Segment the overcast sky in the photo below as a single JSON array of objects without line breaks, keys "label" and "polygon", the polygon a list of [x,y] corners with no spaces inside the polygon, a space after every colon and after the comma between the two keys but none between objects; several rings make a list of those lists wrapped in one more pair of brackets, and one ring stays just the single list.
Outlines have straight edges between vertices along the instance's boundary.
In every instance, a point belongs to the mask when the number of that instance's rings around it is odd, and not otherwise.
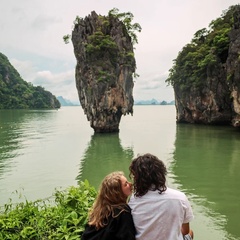
[{"label": "overcast sky", "polygon": [[227,9],[232,5],[239,4],[239,0],[134,0],[31,0],[0,0],[0,7],[1,11],[0,18],[0,52],[7,56],[11,63],[17,70],[25,81],[32,82],[35,86],[40,85],[57,96],[61,96],[72,101],[78,101],[78,96],[75,84],[75,69],[76,61],[74,56],[72,42],[66,45],[63,41],[63,36],[71,33],[74,19],[77,15],[83,18],[88,15],[94,10],[98,14],[103,15],[107,15],[109,10],[113,8],[118,8],[120,12],[131,12],[134,16],[133,23],[136,22],[140,24],[142,28],[142,32],[138,34],[138,39],[139,43],[135,46],[135,55],[137,66],[137,73],[141,76],[135,80],[134,91],[134,100],[151,100],[153,97],[159,101],[165,100],[170,101],[174,99],[174,94],[172,88],[166,86],[165,80],[168,75],[168,70],[172,67],[173,61],[183,46],[190,42],[193,37],[194,33],[198,30],[208,26],[211,21],[221,16],[223,10]]}]

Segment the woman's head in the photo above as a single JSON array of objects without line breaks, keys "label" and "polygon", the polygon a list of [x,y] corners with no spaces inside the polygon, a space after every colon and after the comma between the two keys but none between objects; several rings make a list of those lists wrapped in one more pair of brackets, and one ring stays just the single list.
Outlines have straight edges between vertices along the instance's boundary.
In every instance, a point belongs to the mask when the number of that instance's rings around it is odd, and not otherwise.
[{"label": "woman's head", "polygon": [[165,191],[166,189],[166,177],[167,171],[165,166],[164,163],[155,156],[151,154],[147,153],[148,154],[140,155],[134,159],[133,160],[129,168],[130,172],[130,176],[133,177],[134,181],[133,186],[134,186],[135,196],[142,196],[146,194],[148,190],[157,190],[161,193]]},{"label": "woman's head", "polygon": [[99,192],[97,197],[89,214],[89,224],[94,226],[98,229],[108,224],[108,220],[110,216],[114,217],[118,216],[114,214],[114,209],[116,208],[120,209],[119,214],[123,211],[125,211],[124,207],[126,204],[128,196],[132,193],[132,183],[128,182],[123,172],[117,171],[118,172],[113,172],[106,176],[103,180],[100,186]]},{"label": "woman's head", "polygon": [[99,197],[105,202],[109,204],[116,205],[114,204],[126,203],[127,198],[131,193],[131,185],[127,180],[123,172],[117,171],[118,172],[113,172],[107,175],[103,180],[100,187],[99,193]]}]

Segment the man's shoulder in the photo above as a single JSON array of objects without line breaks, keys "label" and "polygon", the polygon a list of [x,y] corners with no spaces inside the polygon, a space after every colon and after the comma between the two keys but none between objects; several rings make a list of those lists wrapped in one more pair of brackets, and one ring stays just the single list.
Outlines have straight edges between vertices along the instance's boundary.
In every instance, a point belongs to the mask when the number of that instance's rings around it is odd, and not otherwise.
[{"label": "man's shoulder", "polygon": [[185,199],[186,197],[185,193],[179,190],[171,188],[167,188],[167,190],[165,192],[167,195],[182,199]]}]

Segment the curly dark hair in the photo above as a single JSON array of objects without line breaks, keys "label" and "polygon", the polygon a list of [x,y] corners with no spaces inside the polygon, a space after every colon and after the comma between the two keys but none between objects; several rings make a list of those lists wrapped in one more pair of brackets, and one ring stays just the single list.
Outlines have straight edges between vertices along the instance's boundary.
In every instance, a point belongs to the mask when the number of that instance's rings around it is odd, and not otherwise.
[{"label": "curly dark hair", "polygon": [[167,171],[166,167],[162,161],[155,156],[149,153],[146,154],[137,156],[136,158],[132,160],[132,162],[129,167],[130,174],[130,178],[133,178],[134,196],[139,197],[145,195],[148,191],[149,190],[158,190],[160,194],[167,190],[166,183],[166,179]]}]

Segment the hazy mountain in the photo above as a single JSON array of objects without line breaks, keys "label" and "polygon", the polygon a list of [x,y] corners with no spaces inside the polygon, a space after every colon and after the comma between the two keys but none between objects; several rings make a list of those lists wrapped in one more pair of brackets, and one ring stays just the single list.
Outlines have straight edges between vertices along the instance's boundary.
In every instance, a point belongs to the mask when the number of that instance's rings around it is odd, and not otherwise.
[{"label": "hazy mountain", "polygon": [[69,100],[62,97],[63,96],[58,96],[57,98],[61,105],[62,106],[79,106],[80,104],[79,103],[75,103],[74,101],[74,103]]},{"label": "hazy mountain", "polygon": [[174,100],[170,102],[165,101],[161,101],[161,102],[153,98],[154,99],[148,100],[141,100],[135,101],[134,105],[135,104],[136,105],[175,105],[175,101]]}]

